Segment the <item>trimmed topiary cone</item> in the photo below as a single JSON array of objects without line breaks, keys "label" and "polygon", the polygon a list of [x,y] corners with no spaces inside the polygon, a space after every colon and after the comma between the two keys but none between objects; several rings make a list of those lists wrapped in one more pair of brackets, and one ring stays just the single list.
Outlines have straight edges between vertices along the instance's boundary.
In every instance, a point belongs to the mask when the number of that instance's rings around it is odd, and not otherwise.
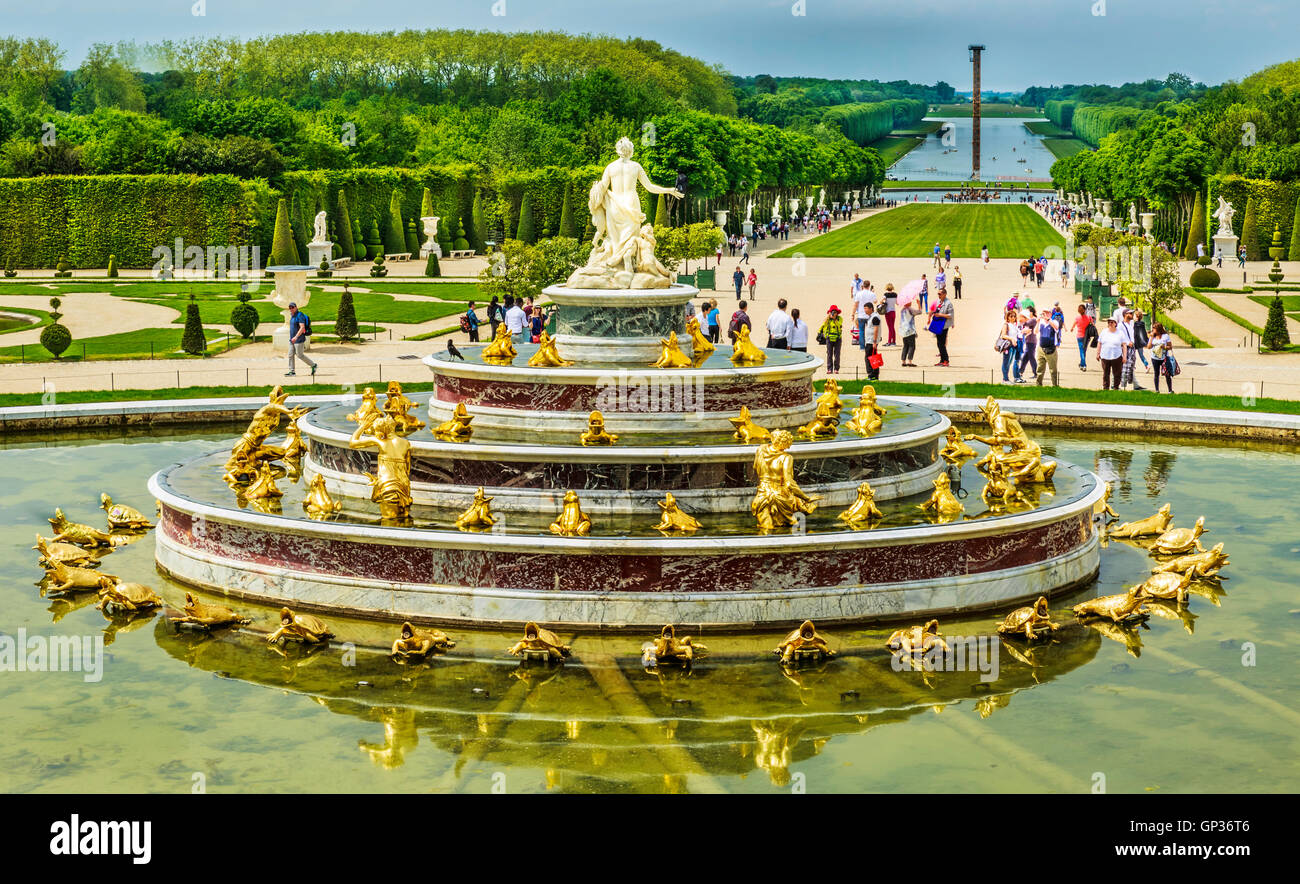
[{"label": "trimmed topiary cone", "polygon": [[191,355],[203,355],[206,351],[206,341],[198,305],[195,300],[195,296],[191,293],[186,309],[186,319],[182,342],[182,350]]},{"label": "trimmed topiary cone", "polygon": [[1268,317],[1261,338],[1262,345],[1267,349],[1277,351],[1284,349],[1290,344],[1289,332],[1287,328],[1283,303],[1280,296],[1276,296],[1270,303]]}]

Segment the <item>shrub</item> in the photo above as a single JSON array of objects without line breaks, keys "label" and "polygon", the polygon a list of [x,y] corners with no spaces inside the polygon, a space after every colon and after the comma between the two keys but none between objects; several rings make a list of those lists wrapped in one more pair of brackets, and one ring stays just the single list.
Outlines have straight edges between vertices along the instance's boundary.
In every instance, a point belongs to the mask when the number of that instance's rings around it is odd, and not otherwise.
[{"label": "shrub", "polygon": [[1270,304],[1268,316],[1265,327],[1261,336],[1261,343],[1265,348],[1276,351],[1286,348],[1290,343],[1283,303],[1280,296],[1276,296]]},{"label": "shrub", "polygon": [[296,265],[300,264],[298,253],[289,219],[287,202],[283,198],[278,201],[270,260],[270,265]]},{"label": "shrub", "polygon": [[206,341],[198,305],[193,294],[190,294],[190,301],[187,305],[185,327],[182,339],[182,351],[192,355],[203,355],[206,350]]},{"label": "shrub", "polygon": [[531,245],[537,241],[535,223],[530,193],[525,192],[520,205],[520,216],[515,239]]},{"label": "shrub", "polygon": [[1204,196],[1198,193],[1196,197],[1191,223],[1183,255],[1185,259],[1194,260],[1198,257],[1197,245],[1206,243],[1206,208]]},{"label": "shrub", "polygon": [[384,277],[388,274],[388,269],[384,264],[385,256],[381,253],[375,256],[374,263],[369,272],[371,277]]},{"label": "shrub", "polygon": [[338,217],[336,251],[335,257],[342,257],[355,258],[356,247],[353,236],[353,226],[345,192],[341,189],[338,193]]},{"label": "shrub", "polygon": [[1220,276],[1215,270],[1209,267],[1199,267],[1190,275],[1190,283],[1193,288],[1215,288],[1219,286],[1220,282]]},{"label": "shrub", "polygon": [[450,232],[453,239],[452,248],[456,250],[467,250],[471,248],[465,233],[464,226],[459,217],[455,219],[456,226],[455,230]]},{"label": "shrub", "polygon": [[351,340],[358,337],[358,326],[353,301],[353,297],[345,281],[345,289],[340,297],[335,327],[335,332],[340,340]]},{"label": "shrub", "polygon": [[426,267],[424,271],[424,276],[434,278],[441,277],[440,263],[436,252],[430,251],[427,258]]},{"label": "shrub", "polygon": [[107,278],[115,278],[119,276],[116,257],[114,254],[110,254],[107,269]]},{"label": "shrub", "polygon": [[382,241],[380,239],[379,230],[377,222],[371,221],[365,240],[365,253],[363,257],[367,259],[373,259],[381,254],[384,250]]},{"label": "shrub", "polygon": [[239,303],[232,311],[230,318],[231,324],[242,337],[247,339],[252,337],[260,321],[258,310],[248,303],[251,297],[245,289],[238,296]]},{"label": "shrub", "polygon": [[446,216],[442,217],[439,223],[436,238],[444,256],[449,256],[452,247],[452,236],[456,223],[456,215],[450,211]]},{"label": "shrub", "polygon": [[332,276],[332,272],[329,260],[327,259],[322,259],[317,269],[317,278],[328,278]]},{"label": "shrub", "polygon": [[1248,200],[1240,240],[1245,247],[1247,260],[1258,261],[1261,257],[1257,231],[1258,224],[1256,199],[1252,195]]},{"label": "shrub", "polygon": [[486,248],[485,238],[487,231],[485,210],[481,192],[476,192],[473,202],[471,214],[472,223],[467,233],[471,248],[480,254],[484,252]]},{"label": "shrub", "polygon": [[50,298],[49,302],[51,309],[50,317],[52,321],[41,333],[40,342],[54,358],[58,358],[64,353],[73,341],[69,330],[58,321],[62,315],[59,311],[61,304],[60,298]]},{"label": "shrub", "polygon": [[562,207],[559,228],[559,236],[576,239],[580,236],[574,220],[574,214],[572,204],[573,195],[571,182],[566,185]]},{"label": "shrub", "polygon": [[351,256],[354,260],[359,261],[367,258],[367,247],[363,236],[359,218],[353,220],[353,238],[354,246]]},{"label": "shrub", "polygon": [[11,255],[7,260],[4,269],[4,276],[7,278],[14,278],[18,273],[14,267],[14,260]]},{"label": "shrub", "polygon": [[655,217],[653,222],[655,227],[672,227],[667,204],[667,199],[665,194],[659,194],[657,198]]},{"label": "shrub", "polygon": [[394,189],[390,198],[387,223],[383,231],[383,246],[386,254],[394,254],[406,251],[405,234],[405,225],[403,221],[401,212],[402,198],[400,190]]},{"label": "shrub", "polygon": [[72,276],[72,273],[66,260],[67,259],[60,259],[56,266],[56,269],[54,275],[57,278],[67,278]]},{"label": "shrub", "polygon": [[405,242],[406,246],[406,251],[410,252],[412,256],[417,256],[420,249],[420,243],[417,233],[417,224],[413,221],[408,221],[406,224]]}]

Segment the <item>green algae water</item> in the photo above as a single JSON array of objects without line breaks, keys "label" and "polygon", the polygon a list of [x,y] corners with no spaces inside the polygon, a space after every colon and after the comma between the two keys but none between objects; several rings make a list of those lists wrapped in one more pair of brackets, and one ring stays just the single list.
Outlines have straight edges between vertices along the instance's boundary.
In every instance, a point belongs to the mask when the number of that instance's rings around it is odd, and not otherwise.
[{"label": "green algae water", "polygon": [[[647,635],[564,635],[575,657],[559,669],[522,665],[504,654],[516,635],[450,630],[459,644],[449,656],[418,666],[398,666],[384,655],[396,631],[389,625],[329,619],[338,640],[317,652],[266,645],[276,612],[235,602],[254,622],[249,631],[208,636],[175,630],[162,613],[110,621],[96,609],[94,593],[43,598],[33,540],[57,505],[73,520],[103,526],[100,492],[151,515],[145,480],[159,468],[228,447],[235,432],[108,439],[91,434],[44,443],[11,442],[0,453],[7,502],[0,520],[0,632],[12,637],[104,639],[102,673],[0,670],[0,701],[7,737],[0,745],[0,789],[9,792],[190,792],[198,782],[210,792],[666,792],[879,791],[1206,792],[1295,791],[1300,785],[1295,647],[1300,639],[1300,483],[1293,453],[1283,448],[1134,437],[1034,434],[1048,452],[1114,482],[1113,504],[1123,519],[1141,518],[1170,502],[1179,527],[1206,515],[1206,546],[1222,541],[1232,559],[1221,585],[1199,585],[1184,613],[1165,605],[1127,642],[1073,621],[1068,605],[1143,580],[1154,562],[1143,549],[1116,541],[1106,547],[1096,584],[1050,605],[1061,631],[1032,648],[991,638],[1002,614],[941,621],[945,636],[978,638],[980,651],[961,671],[911,671],[896,664],[882,645],[892,627],[826,630],[839,655],[816,666],[782,669],[772,652],[781,635],[696,635],[710,650],[691,672],[645,672],[640,659]],[[154,571],[152,533],[102,558],[101,570],[154,588],[174,607],[184,601],[184,591]]]}]

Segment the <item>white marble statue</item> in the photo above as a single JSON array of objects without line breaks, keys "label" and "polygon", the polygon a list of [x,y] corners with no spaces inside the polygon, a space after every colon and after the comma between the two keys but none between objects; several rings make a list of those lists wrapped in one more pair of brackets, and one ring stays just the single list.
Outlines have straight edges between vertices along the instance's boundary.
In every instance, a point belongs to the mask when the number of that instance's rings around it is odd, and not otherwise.
[{"label": "white marble statue", "polygon": [[1218,196],[1218,206],[1212,217],[1218,220],[1219,226],[1216,235],[1228,236],[1233,235],[1232,222],[1235,211],[1232,205],[1221,196]]},{"label": "white marble statue", "polygon": [[606,167],[600,180],[592,186],[589,197],[589,207],[595,232],[591,255],[586,266],[575,271],[568,281],[569,287],[580,288],[623,289],[656,288],[671,286],[671,275],[653,257],[654,240],[652,227],[646,224],[637,189],[638,182],[651,194],[666,194],[681,199],[685,195],[674,188],[659,186],[650,181],[643,167],[631,159],[635,147],[629,138],[622,137],[615,146],[620,157]]},{"label": "white marble statue", "polygon": [[1137,227],[1138,225],[1136,206],[1135,204],[1131,203],[1129,209],[1130,227]]},{"label": "white marble statue", "polygon": [[314,218],[314,233],[312,243],[317,244],[328,243],[327,222],[327,213],[324,211],[319,211]]},{"label": "white marble statue", "polygon": [[747,203],[744,221],[752,224],[752,213],[754,206],[754,202],[751,198]]},{"label": "white marble statue", "polygon": [[825,188],[820,188],[817,205],[820,208],[825,208]]},{"label": "white marble statue", "polygon": [[772,212],[772,220],[780,222],[781,218],[780,199],[778,196],[774,201]]}]

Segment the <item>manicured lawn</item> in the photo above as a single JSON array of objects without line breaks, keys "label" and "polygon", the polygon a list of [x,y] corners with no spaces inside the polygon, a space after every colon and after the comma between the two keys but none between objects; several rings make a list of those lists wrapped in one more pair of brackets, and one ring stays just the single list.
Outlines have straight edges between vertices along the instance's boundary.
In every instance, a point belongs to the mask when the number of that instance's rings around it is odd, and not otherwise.
[{"label": "manicured lawn", "polygon": [[890,135],[877,140],[868,145],[879,153],[887,168],[893,165],[909,152],[924,142],[924,136],[894,136]]},{"label": "manicured lawn", "polygon": [[1063,138],[1043,138],[1042,144],[1058,159],[1065,158],[1090,149],[1088,145],[1080,140],[1070,137]]},{"label": "manicured lawn", "polygon": [[[145,401],[175,399],[266,397],[270,387],[264,386],[247,387],[241,386],[189,386],[182,388],[80,391],[58,392],[55,404],[90,403],[125,401]],[[386,382],[372,381],[343,387],[336,384],[285,384],[284,389],[290,393],[290,406],[294,395],[337,395],[350,394],[367,386],[380,390],[385,388]],[[20,394],[0,394],[0,407],[31,406],[43,404],[43,393]],[[433,382],[403,383],[403,392],[419,392],[433,390]]]},{"label": "manicured lawn", "polygon": [[953,256],[968,259],[978,257],[982,246],[987,244],[992,258],[1020,258],[1040,254],[1049,246],[1063,247],[1063,237],[1035,211],[1027,205],[909,204],[849,224],[824,235],[778,252],[772,257],[790,257],[797,252],[810,257],[929,257],[937,240],[942,246],[952,246]]},{"label": "manicured lawn", "polygon": [[[1038,108],[1001,103],[981,102],[981,117],[1040,117],[1044,115]],[[929,112],[928,116],[943,117],[969,117],[973,116],[971,104],[949,104],[938,106]]]},{"label": "manicured lawn", "polygon": [[1024,126],[1031,134],[1049,137],[1066,138],[1074,137],[1071,131],[1060,128],[1050,121],[1044,120],[1025,121]]},{"label": "manicured lawn", "polygon": [[[935,187],[951,190],[956,190],[973,183],[981,187],[985,185],[980,182],[946,180],[912,180],[900,181],[888,180],[882,183],[882,189],[910,189]],[[1005,182],[995,184],[997,186],[986,188],[992,190],[1026,190],[1030,189],[1026,182]],[[1036,186],[1040,190],[1048,190],[1048,186],[1044,183]]]},{"label": "manicured lawn", "polygon": [[[443,303],[431,300],[398,300],[386,294],[354,291],[352,295],[355,312],[359,322],[369,322],[415,324],[456,314],[463,310],[463,302]],[[238,302],[233,296],[212,296],[202,293],[196,297],[202,321],[206,324],[229,324],[231,312]],[[341,293],[314,290],[305,310],[316,321],[332,320],[336,317]],[[172,308],[179,311],[174,323],[183,324],[188,294],[162,298],[134,298],[143,302]],[[282,312],[272,303],[264,297],[249,301],[257,311],[262,322],[282,322]]]},{"label": "manicured lawn", "polygon": [[[63,355],[61,362],[105,359],[189,358],[180,349],[183,332],[182,327],[148,329],[76,340]],[[11,346],[0,348],[0,363],[26,362],[51,362],[56,361],[40,344],[30,344],[23,346]],[[210,355],[227,350],[226,333],[206,328],[207,350]],[[234,336],[229,339],[229,350],[245,342]]]},{"label": "manicured lawn", "polygon": [[918,135],[923,136],[935,133],[941,129],[944,124],[942,120],[924,120],[911,127],[893,130],[890,134],[893,136],[899,136]]},{"label": "manicured lawn", "polygon": [[36,322],[11,328],[0,330],[0,334],[22,331],[45,327],[53,322],[51,315],[48,311],[21,307],[16,307],[0,305],[0,313],[19,314],[36,318]]},{"label": "manicured lawn", "polygon": [[[48,284],[29,282],[0,282],[0,295],[43,295],[49,297],[76,292],[105,292],[117,296],[148,300],[180,295],[186,297],[192,292],[201,298],[228,297],[233,303],[240,290],[240,283],[224,281],[127,281],[103,279],[88,279]],[[345,279],[353,289],[366,289],[374,293],[383,292],[406,295],[422,295],[450,301],[486,300],[475,282],[390,281],[383,279],[349,277]],[[262,280],[251,292],[254,298],[265,297],[275,288],[272,280]],[[345,278],[337,277],[327,280],[308,279],[308,290],[319,291],[321,285],[341,285]]]}]

